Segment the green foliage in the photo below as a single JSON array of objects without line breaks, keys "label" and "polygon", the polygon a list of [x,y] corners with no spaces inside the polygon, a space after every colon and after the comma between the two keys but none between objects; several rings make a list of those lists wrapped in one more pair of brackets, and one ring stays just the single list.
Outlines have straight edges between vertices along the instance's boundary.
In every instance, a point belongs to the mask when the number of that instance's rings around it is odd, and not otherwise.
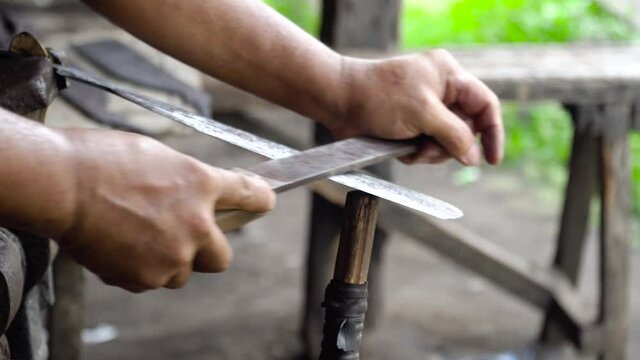
[{"label": "green foliage", "polygon": [[562,107],[555,103],[545,103],[533,105],[526,109],[514,103],[508,103],[503,106],[506,132],[508,135],[505,140],[505,164],[519,167],[528,176],[560,187],[566,182],[566,164],[569,156],[572,133],[572,128],[570,117]]},{"label": "green foliage", "polygon": [[287,17],[303,29],[312,34],[316,34],[318,30],[320,15],[319,17],[318,3],[317,1],[307,0],[265,0],[263,1]]},{"label": "green foliage", "polygon": [[630,24],[607,12],[594,0],[405,0],[403,19],[403,45],[408,48],[418,48],[437,45],[452,44],[509,43],[520,42],[563,42],[581,40],[626,40],[632,37],[633,32]]}]

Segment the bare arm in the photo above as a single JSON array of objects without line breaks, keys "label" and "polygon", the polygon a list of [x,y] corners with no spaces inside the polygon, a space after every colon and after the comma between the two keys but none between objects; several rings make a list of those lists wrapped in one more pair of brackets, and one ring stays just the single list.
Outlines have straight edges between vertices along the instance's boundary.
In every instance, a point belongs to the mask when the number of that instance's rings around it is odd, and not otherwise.
[{"label": "bare arm", "polygon": [[340,108],[342,82],[340,77],[341,57],[290,22],[260,0],[217,0],[175,1],[171,0],[137,1],[120,0],[112,1],[91,0],[86,2],[120,26],[157,48],[221,80],[320,120],[328,120],[334,117],[333,110]]},{"label": "bare arm", "polygon": [[59,236],[72,226],[71,220],[75,211],[74,206],[77,202],[74,182],[73,153],[70,142],[62,133],[45,127],[0,108],[0,226],[27,229],[33,232],[55,237]]},{"label": "bare arm", "polygon": [[261,212],[274,207],[274,195],[263,181],[211,167],[148,138],[116,131],[51,129],[6,111],[0,108],[0,226],[25,230],[55,239],[80,262],[107,282],[135,292],[164,286],[174,288],[184,284],[193,270],[207,272],[223,271],[230,265],[232,253],[224,235],[216,225],[213,217],[214,209],[236,208]]},{"label": "bare arm", "polygon": [[498,99],[486,86],[462,69],[448,53],[441,51],[374,61],[344,57],[329,49],[258,0],[109,0],[85,0],[89,5],[141,39],[217,78],[310,117],[324,124],[339,137],[370,135],[387,138],[408,138],[422,134],[433,135],[439,143],[426,144],[420,153],[405,160],[412,162],[436,162],[450,155],[467,164],[479,164],[481,153],[474,141],[474,132],[481,135],[485,158],[491,163],[499,163],[502,157],[503,133]]}]

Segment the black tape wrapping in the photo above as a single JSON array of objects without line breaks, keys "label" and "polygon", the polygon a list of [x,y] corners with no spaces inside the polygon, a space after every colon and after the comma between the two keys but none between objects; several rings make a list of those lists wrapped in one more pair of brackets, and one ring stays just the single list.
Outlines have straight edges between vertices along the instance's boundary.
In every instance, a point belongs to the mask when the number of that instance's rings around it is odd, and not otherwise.
[{"label": "black tape wrapping", "polygon": [[359,351],[367,306],[367,299],[368,295],[367,284],[359,285],[348,284],[341,281],[332,280],[325,290],[325,300],[322,305],[325,309],[325,321],[323,331],[322,350],[320,360],[354,360],[359,359]]}]

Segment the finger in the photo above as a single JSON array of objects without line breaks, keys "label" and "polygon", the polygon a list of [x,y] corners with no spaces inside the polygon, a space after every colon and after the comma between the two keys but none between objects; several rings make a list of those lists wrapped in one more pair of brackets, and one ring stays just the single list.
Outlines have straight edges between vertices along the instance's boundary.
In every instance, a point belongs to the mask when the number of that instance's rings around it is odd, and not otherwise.
[{"label": "finger", "polygon": [[182,287],[186,284],[190,277],[192,273],[192,271],[188,269],[181,271],[169,279],[169,281],[163,286],[166,288],[173,289],[177,289]]},{"label": "finger", "polygon": [[216,226],[212,224],[209,238],[205,240],[203,244],[196,254],[193,265],[193,270],[197,272],[214,273],[222,272],[228,269],[232,261],[233,255],[232,249],[222,231]]},{"label": "finger", "polygon": [[[490,164],[499,164],[502,160],[504,156],[504,138],[505,136],[502,121],[501,108],[496,109],[488,109],[480,115],[476,126],[481,134],[481,139],[485,153],[485,157]],[[499,124],[495,124],[495,118],[499,118],[500,120]]]},{"label": "finger", "polygon": [[475,139],[471,130],[462,119],[457,116],[451,111],[438,99],[434,99],[429,106],[430,110],[427,118],[422,123],[422,131],[428,135],[432,135],[446,150],[452,156],[462,163],[468,165],[479,165],[481,161],[481,157],[479,149],[475,143]]},{"label": "finger", "polygon": [[218,169],[217,177],[221,189],[221,193],[216,203],[216,209],[236,209],[254,212],[266,212],[272,210],[275,205],[276,198],[274,193],[266,182],[258,177],[253,177],[230,171]]},{"label": "finger", "polygon": [[455,89],[455,106],[464,114],[473,119],[473,127],[474,131],[480,133],[482,141],[485,157],[489,163],[494,164],[501,162],[504,150],[504,131],[500,104],[496,95],[483,83],[477,78],[469,74],[465,74],[452,80],[452,85]]},{"label": "finger", "polygon": [[453,106],[455,107],[450,107],[450,110],[457,116],[465,122],[465,123],[470,129],[474,135],[478,133],[477,132],[475,128],[474,120],[457,107]]},{"label": "finger", "polygon": [[428,141],[421,144],[416,152],[416,153],[400,158],[402,162],[409,165],[418,163],[431,164],[438,164],[448,160],[452,157],[441,145],[434,141]]}]

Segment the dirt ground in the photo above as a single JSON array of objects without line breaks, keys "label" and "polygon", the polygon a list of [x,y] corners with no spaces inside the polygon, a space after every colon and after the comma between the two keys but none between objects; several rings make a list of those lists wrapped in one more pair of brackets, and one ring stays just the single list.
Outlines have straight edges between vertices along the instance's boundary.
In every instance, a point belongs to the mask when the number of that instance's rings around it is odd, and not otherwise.
[{"label": "dirt ground", "polygon": [[[118,329],[118,337],[110,342],[87,346],[87,359],[240,359],[255,360],[296,359],[301,349],[298,333],[300,322],[305,244],[310,196],[306,190],[300,189],[279,196],[277,209],[270,215],[250,225],[243,232],[229,236],[236,254],[232,270],[222,275],[196,275],[185,288],[175,291],[162,290],[136,295],[103,285],[98,279],[89,274],[86,314],[88,327],[109,323]],[[535,309],[495,287],[488,282],[454,265],[431,250],[395,232],[387,249],[384,267],[384,317],[375,332],[366,334],[365,359],[483,359],[486,353],[490,359],[528,359],[526,349],[538,334],[542,315]],[[511,251],[541,264],[549,264],[553,250],[560,204],[560,193],[541,188],[525,181],[514,171],[483,168],[479,181],[465,186],[453,184],[459,176],[460,167],[454,164],[426,167],[406,167],[395,163],[395,172],[399,183],[449,201],[463,209],[466,215],[460,222]],[[243,151],[199,135],[181,135],[165,139],[169,145],[218,166],[229,167],[254,163],[261,160]],[[640,357],[640,253],[632,252],[631,331],[628,348],[629,360]],[[591,230],[587,252],[587,261],[581,287],[594,311],[596,286],[595,235]],[[277,124],[305,143],[309,138],[309,123],[284,114]]]}]

